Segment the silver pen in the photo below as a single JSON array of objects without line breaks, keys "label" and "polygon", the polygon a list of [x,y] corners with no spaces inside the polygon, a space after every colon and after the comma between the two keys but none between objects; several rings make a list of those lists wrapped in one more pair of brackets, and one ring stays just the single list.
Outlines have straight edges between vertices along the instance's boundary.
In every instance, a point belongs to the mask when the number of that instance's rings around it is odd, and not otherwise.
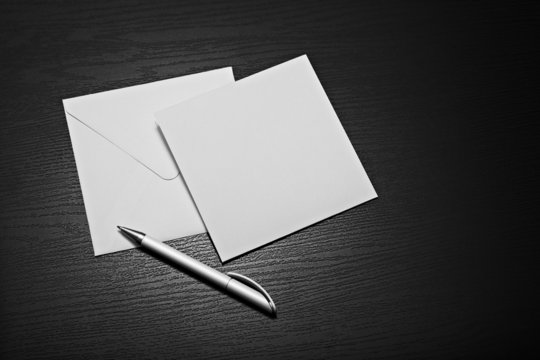
[{"label": "silver pen", "polygon": [[117,226],[122,233],[145,248],[203,279],[217,288],[240,299],[258,309],[275,317],[277,312],[276,307],[274,303],[268,294],[259,284],[245,276],[231,272],[224,274],[188,256],[164,243],[156,240],[141,232],[121,226]]}]

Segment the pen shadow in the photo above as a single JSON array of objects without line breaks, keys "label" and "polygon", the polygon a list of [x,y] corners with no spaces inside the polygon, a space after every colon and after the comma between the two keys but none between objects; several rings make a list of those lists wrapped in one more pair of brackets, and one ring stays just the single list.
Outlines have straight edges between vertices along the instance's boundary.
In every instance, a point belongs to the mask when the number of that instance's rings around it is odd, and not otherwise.
[{"label": "pen shadow", "polygon": [[167,259],[146,249],[142,247],[133,240],[129,239],[131,241],[139,247],[136,249],[148,255],[158,259],[163,262],[176,269],[186,274],[212,288],[232,298],[258,312],[264,315],[268,318],[273,319],[277,319],[277,314],[273,315],[267,313],[260,310],[259,308],[255,307],[250,303],[239,297],[229,293],[211,283],[207,280],[192,272],[181,267]]}]

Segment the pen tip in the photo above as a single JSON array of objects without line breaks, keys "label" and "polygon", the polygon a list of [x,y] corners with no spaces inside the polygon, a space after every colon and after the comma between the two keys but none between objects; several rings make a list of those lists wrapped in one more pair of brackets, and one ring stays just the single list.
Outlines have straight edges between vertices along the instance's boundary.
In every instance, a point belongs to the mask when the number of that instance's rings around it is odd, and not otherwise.
[{"label": "pen tip", "polygon": [[145,234],[141,232],[132,229],[117,225],[117,227],[123,235],[124,235],[140,244],[144,238]]}]

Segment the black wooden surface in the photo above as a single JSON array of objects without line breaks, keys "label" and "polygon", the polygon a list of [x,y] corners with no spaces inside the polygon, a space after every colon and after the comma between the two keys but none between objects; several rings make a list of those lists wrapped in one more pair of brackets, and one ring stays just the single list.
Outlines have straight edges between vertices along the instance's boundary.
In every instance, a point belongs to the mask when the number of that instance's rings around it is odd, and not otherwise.
[{"label": "black wooden surface", "polygon": [[[538,279],[535,272],[537,225],[534,170],[538,166],[532,144],[538,137],[532,126],[538,118],[538,84],[532,72],[538,66],[536,25],[539,7],[529,4],[400,2],[338,3],[331,1],[310,3],[198,2],[112,2],[81,4],[70,2],[1,3],[0,153],[0,277],[1,281],[0,332],[1,358],[133,358],[457,358],[477,356],[506,357],[535,353]],[[329,219],[222,266],[206,234],[170,242],[175,247],[218,269],[240,272],[261,282],[273,297],[280,312],[276,320],[264,316],[136,249],[94,258],[72,148],[60,99],[232,65],[238,79],[307,52],[380,198]]]}]

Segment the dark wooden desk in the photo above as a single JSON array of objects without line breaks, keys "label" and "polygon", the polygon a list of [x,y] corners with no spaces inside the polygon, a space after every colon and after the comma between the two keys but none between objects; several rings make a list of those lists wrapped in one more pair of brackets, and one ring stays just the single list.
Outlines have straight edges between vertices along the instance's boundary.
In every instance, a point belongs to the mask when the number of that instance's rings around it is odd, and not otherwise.
[{"label": "dark wooden desk", "polygon": [[[75,3],[0,4],[1,30],[0,272],[1,285],[0,340],[2,358],[84,357],[89,358],[458,358],[476,355],[509,356],[532,352],[538,309],[531,296],[538,285],[534,270],[538,254],[534,241],[536,179],[531,174],[538,162],[532,155],[532,122],[538,119],[538,84],[531,76],[536,66],[538,6],[530,4],[499,7],[489,2],[474,5],[390,2],[356,4],[284,2],[203,4],[105,2],[79,6]],[[170,244],[218,269],[237,271],[258,280],[275,297],[280,317],[271,320],[137,250],[94,258],[77,173],[60,99],[232,65],[238,79],[307,52],[380,197],[222,266],[206,234],[174,241]]]}]

